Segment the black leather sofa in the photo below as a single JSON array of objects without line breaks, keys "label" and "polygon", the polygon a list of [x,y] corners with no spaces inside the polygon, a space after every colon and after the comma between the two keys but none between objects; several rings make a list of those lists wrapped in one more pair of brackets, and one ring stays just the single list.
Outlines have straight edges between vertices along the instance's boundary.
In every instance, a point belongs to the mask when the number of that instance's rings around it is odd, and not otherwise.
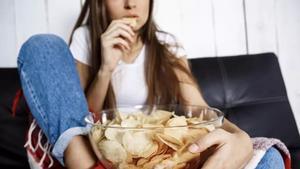
[{"label": "black leather sofa", "polygon": [[[300,168],[300,138],[289,102],[287,96],[279,65],[276,56],[271,53],[263,53],[265,54],[236,56],[212,58],[203,58],[191,59],[192,70],[196,77],[201,87],[202,93],[207,102],[212,106],[221,109],[225,113],[227,118],[249,133],[253,137],[261,136],[279,138],[287,145],[292,155],[292,168],[296,169]],[[18,74],[16,68],[0,68],[0,75],[1,79],[0,88],[0,168],[17,168],[24,169],[29,168],[25,151],[23,147],[26,134],[26,129],[28,126],[28,116],[24,98],[20,99],[14,115],[12,111],[15,96],[20,88],[20,84]]]},{"label": "black leather sofa", "polygon": [[219,108],[224,112],[226,117],[248,133],[252,137],[268,137],[277,138],[283,141],[287,146],[292,156],[292,168],[296,169],[300,169],[300,138],[293,113],[290,106],[281,72],[277,58],[273,53],[263,53],[263,54],[220,57],[211,58],[191,59],[192,70],[197,79],[204,97],[210,106]]}]

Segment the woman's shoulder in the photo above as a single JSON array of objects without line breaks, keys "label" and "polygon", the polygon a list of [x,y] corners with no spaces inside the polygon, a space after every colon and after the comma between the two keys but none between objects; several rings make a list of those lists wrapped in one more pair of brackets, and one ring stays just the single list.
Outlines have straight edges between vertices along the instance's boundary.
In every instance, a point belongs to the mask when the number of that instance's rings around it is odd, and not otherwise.
[{"label": "woman's shoulder", "polygon": [[161,42],[159,43],[171,45],[175,45],[179,43],[177,39],[174,35],[167,32],[159,31],[156,32],[157,39]]},{"label": "woman's shoulder", "polygon": [[88,27],[89,26],[83,25],[75,29],[75,30],[72,37],[72,41],[70,45],[70,50],[76,60],[85,64],[90,65],[91,63],[91,55],[90,57],[91,50],[90,35]]},{"label": "woman's shoulder", "polygon": [[174,35],[167,32],[159,31],[157,31],[156,34],[157,38],[161,44],[166,45],[168,47],[169,51],[176,55],[178,57],[185,57],[186,55],[186,53],[182,44]]},{"label": "woman's shoulder", "polygon": [[90,35],[88,26],[87,25],[83,25],[75,29],[73,36],[73,38],[88,39],[90,39]]}]

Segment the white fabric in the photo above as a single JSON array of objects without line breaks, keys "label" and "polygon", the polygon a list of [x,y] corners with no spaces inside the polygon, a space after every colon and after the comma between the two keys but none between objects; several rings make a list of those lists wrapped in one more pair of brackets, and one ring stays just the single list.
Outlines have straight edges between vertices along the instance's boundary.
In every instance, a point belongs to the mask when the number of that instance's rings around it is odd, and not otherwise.
[{"label": "white fabric", "polygon": [[43,167],[39,165],[39,164],[29,152],[27,151],[28,162],[30,169],[42,169]]},{"label": "white fabric", "polygon": [[116,68],[113,73],[112,76],[112,83],[113,89],[115,93],[117,105],[118,107],[122,106],[131,105],[142,105],[146,103],[146,101],[148,93],[146,86],[144,72],[145,50],[145,45],[133,63],[128,64],[122,61],[120,63]]},{"label": "white fabric", "polygon": [[255,169],[263,157],[266,153],[266,150],[254,150],[253,155],[251,159],[244,168],[245,169]]},{"label": "white fabric", "polygon": [[82,26],[78,28],[77,28],[74,33],[72,39],[72,41],[70,45],[70,50],[73,55],[74,58],[80,62],[89,65],[91,65],[91,47],[89,31],[87,26]]},{"label": "white fabric", "polygon": [[[38,127],[36,121],[37,120],[33,120],[28,131],[27,136],[27,140],[24,146],[24,148],[26,148],[28,160],[29,165],[31,169],[35,169],[50,168],[53,166],[54,162],[52,157],[50,153],[52,146],[49,144],[48,139],[46,143],[42,143],[42,137],[44,137],[43,133],[42,132]],[[37,143],[34,144],[32,140],[33,136],[33,132],[37,129],[39,130],[38,134]],[[43,154],[41,159],[40,159],[37,157],[35,153],[36,153],[40,150]],[[46,165],[45,162],[46,157],[48,157],[50,161],[50,162],[47,167]]]},{"label": "white fabric", "polygon": [[[147,86],[145,81],[144,68],[144,63],[146,54],[145,51],[146,46],[143,46],[142,50],[137,57],[134,62],[129,64],[121,61],[117,66],[112,75],[112,84],[115,94],[116,98],[117,106],[136,105],[142,105],[146,103],[147,95],[148,95]],[[89,31],[87,26],[82,26],[75,30],[70,48],[74,58],[80,62],[91,66],[91,49],[90,36]],[[174,37],[166,33],[156,33],[157,36],[160,42],[164,44],[168,44],[170,52],[174,53],[178,57],[183,57],[187,55],[184,50]]]}]

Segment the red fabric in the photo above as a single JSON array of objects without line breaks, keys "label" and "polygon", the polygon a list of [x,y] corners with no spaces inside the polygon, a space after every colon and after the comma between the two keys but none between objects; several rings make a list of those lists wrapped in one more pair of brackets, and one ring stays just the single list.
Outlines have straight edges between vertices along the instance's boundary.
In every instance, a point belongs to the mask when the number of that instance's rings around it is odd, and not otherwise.
[{"label": "red fabric", "polygon": [[[32,151],[29,147],[26,147],[27,151],[28,152],[29,152],[31,156],[32,156],[36,163],[39,163],[43,156],[45,152],[38,146],[38,137],[39,133],[41,130],[37,125],[33,132],[31,136],[31,143],[33,146],[34,147],[38,147],[36,151]],[[53,161],[54,161],[52,166],[51,169],[66,169],[53,157],[52,156]],[[48,167],[51,161],[48,155],[46,155],[46,157],[41,167],[43,169],[47,169],[50,167]],[[47,138],[46,138],[44,134],[42,136],[42,141],[41,139],[42,145],[45,144]],[[28,138],[26,138],[26,142],[27,142]]]},{"label": "red fabric", "polygon": [[92,168],[94,169],[105,169],[105,167],[100,163],[102,162],[98,162],[95,166],[95,167]]},{"label": "red fabric", "polygon": [[291,169],[291,158],[284,154],[283,156],[285,167],[285,169]]},{"label": "red fabric", "polygon": [[12,115],[14,118],[16,114],[16,110],[20,99],[23,95],[23,93],[21,89],[19,89],[16,93],[16,94],[13,100],[12,109]]}]

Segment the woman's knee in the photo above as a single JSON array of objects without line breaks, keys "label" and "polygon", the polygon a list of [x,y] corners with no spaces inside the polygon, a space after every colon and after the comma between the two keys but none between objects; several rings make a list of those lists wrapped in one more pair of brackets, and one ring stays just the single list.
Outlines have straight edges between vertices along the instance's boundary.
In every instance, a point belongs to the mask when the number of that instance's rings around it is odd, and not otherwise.
[{"label": "woman's knee", "polygon": [[284,162],[282,157],[280,153],[276,148],[272,147],[271,147],[266,153],[261,161],[260,161],[258,166],[257,169],[284,169]]},{"label": "woman's knee", "polygon": [[36,34],[38,35],[34,35],[27,40],[22,46],[20,50],[18,58],[18,62],[28,62],[33,61],[31,60],[37,61],[40,59],[47,59],[47,57],[57,57],[62,55],[57,54],[63,51],[68,50],[68,46],[63,39],[56,35],[50,34]]}]

